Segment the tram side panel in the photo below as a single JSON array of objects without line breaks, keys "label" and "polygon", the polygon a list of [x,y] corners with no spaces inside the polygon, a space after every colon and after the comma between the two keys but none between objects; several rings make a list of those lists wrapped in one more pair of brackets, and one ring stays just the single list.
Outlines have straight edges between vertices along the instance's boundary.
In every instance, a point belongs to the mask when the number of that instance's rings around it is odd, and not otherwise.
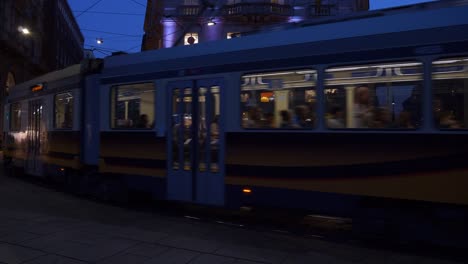
[{"label": "tram side panel", "polygon": [[27,101],[17,101],[6,104],[5,108],[5,113],[8,113],[5,120],[3,156],[6,166],[12,169],[11,173],[22,173],[25,165],[25,161],[27,157],[27,115],[26,117],[27,109]]},{"label": "tram side panel", "polygon": [[[396,204],[424,204],[430,207],[459,206],[466,207],[468,203],[468,195],[464,189],[468,182],[468,167],[465,162],[468,156],[468,138],[464,135],[445,135],[441,134],[423,135],[400,135],[384,133],[368,134],[344,133],[334,134],[291,133],[227,133],[227,151],[226,178],[228,202],[232,204],[239,201],[239,205],[300,208],[313,210],[317,212],[344,215],[351,215],[356,208],[369,205],[369,201],[392,201]],[[370,206],[383,206],[378,202]],[[244,193],[244,189],[251,190]]]},{"label": "tram side panel", "polygon": [[48,140],[48,146],[47,153],[44,160],[47,167],[47,174],[54,177],[59,181],[65,181],[64,177],[70,174],[79,174],[82,167],[80,155],[81,155],[81,105],[82,96],[81,87],[73,89],[60,91],[50,95],[48,99],[53,106],[48,110],[48,114],[46,115],[48,126],[47,136]]},{"label": "tram side panel", "polygon": [[130,191],[136,191],[152,195],[156,199],[165,199],[166,171],[166,138],[157,136],[155,122],[155,91],[153,83],[140,83],[135,84],[114,85],[102,87],[100,95],[101,111],[101,118],[99,141],[99,172],[102,177],[118,182]]}]

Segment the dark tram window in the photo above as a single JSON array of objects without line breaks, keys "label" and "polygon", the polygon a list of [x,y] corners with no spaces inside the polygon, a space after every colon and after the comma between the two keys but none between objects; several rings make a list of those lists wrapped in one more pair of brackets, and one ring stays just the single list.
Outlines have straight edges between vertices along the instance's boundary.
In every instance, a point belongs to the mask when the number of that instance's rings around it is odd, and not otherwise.
[{"label": "dark tram window", "polygon": [[242,76],[242,82],[240,100],[241,104],[240,109],[241,109],[242,127],[246,128],[267,129],[310,129],[315,127],[316,121],[316,70],[295,70],[279,72],[275,72],[251,74]]},{"label": "dark tram window", "polygon": [[399,63],[392,63],[339,67],[327,69],[325,78],[326,122],[327,127],[333,129],[353,128],[368,129],[414,129],[420,126],[422,118],[422,104],[421,100],[422,82],[422,64],[417,62],[403,62]]},{"label": "dark tram window", "polygon": [[154,126],[155,112],[155,89],[153,83],[141,83],[137,84],[122,85],[113,87],[111,91],[111,127],[114,128],[137,129],[150,129]]},{"label": "dark tram window", "polygon": [[55,97],[55,115],[54,128],[59,129],[72,129],[73,125],[73,103],[74,99],[71,92],[67,92],[65,93],[57,94]]},{"label": "dark tram window", "polygon": [[441,129],[466,129],[468,125],[468,58],[453,58],[434,61],[433,64],[433,70],[432,74],[433,84],[433,103],[434,121],[436,126]]}]

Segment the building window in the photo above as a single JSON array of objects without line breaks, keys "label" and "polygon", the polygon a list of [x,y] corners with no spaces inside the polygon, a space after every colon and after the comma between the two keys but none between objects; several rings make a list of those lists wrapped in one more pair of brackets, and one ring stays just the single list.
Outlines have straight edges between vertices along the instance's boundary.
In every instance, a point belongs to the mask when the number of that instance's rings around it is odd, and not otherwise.
[{"label": "building window", "polygon": [[284,5],[285,4],[285,0],[271,0],[272,5],[273,4],[277,4]]},{"label": "building window", "polygon": [[240,94],[242,127],[247,128],[274,129],[310,129],[315,127],[316,119],[316,93],[315,89],[316,81],[316,70],[305,69],[292,71],[275,72],[252,74],[242,76],[241,95]]},{"label": "building window", "polygon": [[421,100],[422,84],[422,64],[418,62],[402,62],[400,63],[386,63],[370,65],[360,65],[332,68],[325,70],[325,95],[327,111],[326,117],[327,127],[335,129],[344,128],[377,129],[414,129],[420,126],[422,118],[422,104]]},{"label": "building window", "polygon": [[54,128],[59,129],[72,129],[73,125],[73,103],[74,99],[71,91],[65,93],[57,94],[55,97],[55,115]]},{"label": "building window", "polygon": [[195,5],[199,5],[199,1],[197,0],[184,0],[184,5],[189,5],[193,6]]},{"label": "building window", "polygon": [[451,58],[434,61],[432,66],[433,70],[432,76],[433,82],[433,111],[435,124],[438,128],[445,129],[466,129],[468,125],[468,58]]},{"label": "building window", "polygon": [[185,33],[184,41],[184,45],[190,45],[197,44],[198,42],[198,33],[187,33],[186,35]]},{"label": "building window", "polygon": [[16,103],[11,104],[10,109],[10,113],[11,117],[10,122],[10,131],[21,131],[21,104],[18,102]]},{"label": "building window", "polygon": [[135,84],[121,85],[113,87],[111,91],[111,128],[149,129],[154,126],[155,112],[155,88],[153,83],[141,83]]}]

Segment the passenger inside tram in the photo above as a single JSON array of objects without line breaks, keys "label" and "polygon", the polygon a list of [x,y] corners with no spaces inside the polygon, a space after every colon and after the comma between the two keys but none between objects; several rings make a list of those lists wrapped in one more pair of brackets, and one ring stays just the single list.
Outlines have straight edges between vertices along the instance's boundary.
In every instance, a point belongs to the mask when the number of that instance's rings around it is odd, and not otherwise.
[{"label": "passenger inside tram", "polygon": [[330,110],[326,118],[327,127],[330,128],[343,128],[345,127],[344,118],[344,113],[342,107],[341,107],[338,105],[333,105]]},{"label": "passenger inside tram", "polygon": [[372,126],[373,112],[372,105],[370,99],[370,92],[368,86],[361,86],[356,89],[355,96],[353,123],[355,128],[366,128]]}]

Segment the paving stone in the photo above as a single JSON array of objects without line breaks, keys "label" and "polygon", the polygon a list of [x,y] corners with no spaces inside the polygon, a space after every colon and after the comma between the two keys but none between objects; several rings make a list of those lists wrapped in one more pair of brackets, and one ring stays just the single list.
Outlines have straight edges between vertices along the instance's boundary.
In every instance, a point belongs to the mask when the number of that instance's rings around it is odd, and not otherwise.
[{"label": "paving stone", "polygon": [[135,240],[143,242],[153,243],[158,241],[164,238],[169,236],[169,234],[161,232],[157,232],[131,227],[108,226],[102,225],[92,225],[79,229],[87,232],[99,234],[103,234],[114,237],[119,237],[127,239]]},{"label": "paving stone", "polygon": [[79,241],[64,241],[51,247],[46,248],[48,252],[81,260],[86,261],[97,261],[116,254],[136,244],[136,241],[113,240],[108,241],[100,243],[87,243]]},{"label": "paving stone", "polygon": [[63,234],[53,234],[55,235],[41,236],[41,237],[25,241],[19,242],[17,243],[19,244],[28,247],[41,250],[46,250],[49,248],[61,243],[65,240]]},{"label": "paving stone", "polygon": [[39,235],[27,232],[21,231],[15,231],[13,232],[7,233],[3,235],[0,235],[0,241],[3,242],[13,243],[17,243],[33,239],[39,237]]},{"label": "paving stone", "polygon": [[125,253],[129,253],[143,256],[150,257],[150,258],[155,257],[163,253],[164,252],[169,250],[169,248],[163,246],[144,243],[143,243],[134,246],[126,250]]},{"label": "paving stone", "polygon": [[196,238],[183,236],[173,236],[160,240],[159,243],[166,246],[173,247],[181,248],[196,251],[210,253],[214,252],[222,246],[214,241],[204,240]]},{"label": "paving stone", "polygon": [[147,264],[162,264],[160,263],[169,264],[184,264],[188,263],[194,259],[200,254],[195,252],[186,250],[178,249],[171,249],[154,258],[144,263]]},{"label": "paving stone", "polygon": [[86,264],[86,262],[84,262],[60,256],[54,255],[44,255],[30,261],[24,262],[24,264]]},{"label": "paving stone", "polygon": [[203,254],[196,257],[196,258],[189,262],[189,264],[231,264],[235,263],[236,259],[232,258],[214,255],[208,254]]},{"label": "paving stone", "polygon": [[258,262],[254,262],[245,260],[237,260],[232,264],[258,264]]},{"label": "paving stone", "polygon": [[42,218],[47,217],[47,215],[46,214],[42,214],[31,212],[19,211],[7,210],[9,211],[4,211],[0,212],[0,218],[2,219],[21,220],[30,220]]},{"label": "paving stone", "polygon": [[43,255],[47,255],[45,253],[40,251],[26,248],[18,246],[1,243],[0,244],[0,262],[11,264],[18,264],[26,261],[31,260]]},{"label": "paving stone", "polygon": [[97,264],[137,264],[144,263],[150,259],[151,258],[139,255],[138,255],[126,253],[122,253],[109,257],[97,262]]},{"label": "paving stone", "polygon": [[260,248],[248,247],[242,246],[232,245],[230,246],[226,246],[214,252],[218,255],[228,256],[230,257],[243,259],[247,260],[263,262],[272,263],[280,263],[287,257],[288,253],[280,251]]},{"label": "paving stone", "polygon": [[316,253],[309,253],[305,254],[293,255],[288,256],[282,264],[303,264],[307,263],[322,264],[350,264],[357,263],[352,261],[341,259],[337,257],[324,254]]}]

